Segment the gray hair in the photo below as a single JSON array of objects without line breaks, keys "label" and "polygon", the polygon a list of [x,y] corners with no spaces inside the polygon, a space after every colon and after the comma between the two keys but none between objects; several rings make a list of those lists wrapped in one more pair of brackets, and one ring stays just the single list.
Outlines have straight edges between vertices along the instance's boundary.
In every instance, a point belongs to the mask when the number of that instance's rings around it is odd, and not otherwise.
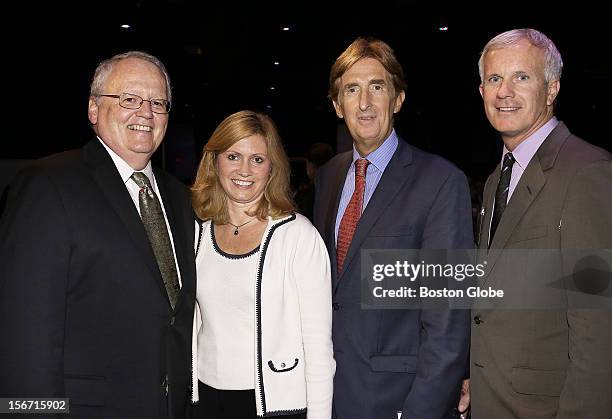
[{"label": "gray hair", "polygon": [[98,100],[98,96],[104,93],[102,90],[108,76],[111,72],[115,64],[119,61],[130,58],[137,58],[154,64],[164,76],[166,84],[166,94],[168,102],[172,102],[171,91],[171,87],[169,75],[164,65],[157,57],[141,51],[130,51],[120,54],[118,54],[101,62],[97,67],[94,74],[90,88],[90,96],[96,97],[96,101]]},{"label": "gray hair", "polygon": [[482,83],[484,80],[484,58],[488,52],[492,50],[505,48],[516,44],[524,39],[537,48],[543,50],[545,59],[544,74],[546,83],[556,80],[560,80],[563,66],[561,55],[554,43],[544,34],[534,29],[526,28],[507,31],[496,36],[487,43],[481,53],[478,63],[479,73]]}]

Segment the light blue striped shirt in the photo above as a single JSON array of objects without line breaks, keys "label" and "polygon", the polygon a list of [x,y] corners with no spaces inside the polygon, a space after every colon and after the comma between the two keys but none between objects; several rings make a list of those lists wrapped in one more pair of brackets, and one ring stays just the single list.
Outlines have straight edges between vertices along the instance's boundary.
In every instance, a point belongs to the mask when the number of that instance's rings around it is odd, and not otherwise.
[{"label": "light blue striped shirt", "polygon": [[[362,214],[365,209],[379,182],[381,177],[397,148],[398,144],[398,137],[393,129],[388,138],[374,151],[365,157],[370,163],[367,167],[366,176],[366,183],[363,203]],[[355,161],[361,157],[353,144],[353,157],[351,165],[349,167],[343,188],[335,224],[335,238],[337,243],[338,232],[341,220],[355,189]]]}]

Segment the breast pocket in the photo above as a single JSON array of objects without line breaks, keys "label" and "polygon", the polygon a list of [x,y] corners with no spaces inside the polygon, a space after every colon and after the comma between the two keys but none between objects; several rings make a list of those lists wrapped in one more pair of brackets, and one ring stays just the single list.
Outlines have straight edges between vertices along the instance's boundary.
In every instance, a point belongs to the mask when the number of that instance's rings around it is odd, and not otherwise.
[{"label": "breast pocket", "polygon": [[413,231],[413,227],[410,225],[393,225],[393,220],[386,220],[384,225],[377,226],[372,229],[369,236],[374,237],[398,237],[411,235]]},{"label": "breast pocket", "polygon": [[64,382],[66,395],[70,400],[70,405],[91,406],[103,406],[105,403],[107,388],[107,383],[105,377],[101,376],[87,375],[65,374],[64,377]]},{"label": "breast pocket", "polygon": [[368,234],[362,245],[362,249],[403,249],[418,248],[420,240],[416,236],[415,230],[409,225],[393,225],[392,220],[387,220],[387,224],[374,227]]},{"label": "breast pocket", "polygon": [[548,233],[548,229],[546,225],[537,225],[533,226],[526,226],[522,227],[513,234],[510,239],[508,243],[517,243],[529,241],[538,239],[542,239],[546,237]]}]

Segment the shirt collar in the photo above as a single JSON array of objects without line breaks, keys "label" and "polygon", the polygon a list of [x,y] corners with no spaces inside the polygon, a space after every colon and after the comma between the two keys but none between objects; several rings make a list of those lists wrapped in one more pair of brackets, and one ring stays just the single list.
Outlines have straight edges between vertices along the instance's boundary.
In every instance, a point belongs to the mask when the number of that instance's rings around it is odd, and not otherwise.
[{"label": "shirt collar", "polygon": [[[533,157],[544,141],[559,122],[556,117],[553,117],[531,135],[519,144],[512,153],[516,161],[523,170],[525,169]],[[502,158],[509,152],[505,146],[504,147]]]},{"label": "shirt collar", "polygon": [[[383,172],[390,161],[398,145],[398,138],[394,128],[391,133],[380,146],[371,153],[365,157],[370,163],[370,164],[380,171]],[[353,154],[352,167],[354,171],[354,162],[361,157],[353,143]]]},{"label": "shirt collar", "polygon": [[[135,170],[124,160],[102,141],[102,139],[98,136],[97,138],[108,152],[116,167],[121,177],[121,178],[125,185],[131,177]],[[148,177],[152,185],[153,188],[157,193],[156,189],[153,173],[151,162],[149,161],[144,169],[140,170],[142,172]]]}]

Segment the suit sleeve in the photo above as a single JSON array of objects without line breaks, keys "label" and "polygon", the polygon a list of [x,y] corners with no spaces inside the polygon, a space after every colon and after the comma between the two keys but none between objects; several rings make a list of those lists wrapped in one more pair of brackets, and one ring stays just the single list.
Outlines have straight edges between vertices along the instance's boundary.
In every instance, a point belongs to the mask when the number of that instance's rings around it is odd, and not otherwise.
[{"label": "suit sleeve", "polygon": [[0,220],[0,334],[2,341],[0,348],[0,396],[41,397],[61,396],[63,392],[63,342],[68,272],[70,260],[70,241],[66,214],[59,194],[51,181],[41,173],[33,169],[18,176],[12,185],[5,212]]},{"label": "suit sleeve", "polygon": [[322,207],[324,203],[322,198],[323,184],[325,176],[325,167],[318,169],[315,179],[315,196],[313,210],[313,223],[319,231],[320,234],[325,234],[322,230],[324,219],[324,212]]},{"label": "suit sleeve", "polygon": [[298,293],[302,335],[305,355],[306,388],[307,402],[307,419],[330,419],[332,412],[333,379],[335,370],[331,332],[332,328],[331,297],[331,279],[329,259],[325,245],[314,227],[309,224],[302,229],[300,236],[296,239],[297,247],[293,255],[292,272],[298,288]]},{"label": "suit sleeve", "polygon": [[[609,353],[612,346],[612,308],[608,299],[607,307],[589,308],[589,300],[580,295],[582,302],[572,308],[572,298],[577,298],[573,291],[568,291],[568,301],[570,305],[567,314],[567,321],[569,329],[569,364],[565,381],[560,398],[557,419],[582,418],[609,418],[612,411],[612,358]],[[561,244],[565,278],[584,281],[585,277],[573,277],[576,265],[590,255],[600,257],[607,253],[604,259],[608,266],[607,274],[609,282],[612,263],[612,162],[608,160],[589,165],[578,172],[569,187],[562,213],[561,226]],[[607,294],[592,298],[612,298],[610,285],[608,282]]]},{"label": "suit sleeve", "polygon": [[[446,419],[458,402],[462,380],[465,376],[469,355],[470,329],[470,310],[434,310],[424,309],[421,313],[421,344],[419,348],[416,377],[403,405],[402,419]],[[474,245],[471,212],[470,196],[466,178],[461,172],[456,171],[448,177],[438,192],[429,213],[424,230],[422,249],[472,249]]]}]

